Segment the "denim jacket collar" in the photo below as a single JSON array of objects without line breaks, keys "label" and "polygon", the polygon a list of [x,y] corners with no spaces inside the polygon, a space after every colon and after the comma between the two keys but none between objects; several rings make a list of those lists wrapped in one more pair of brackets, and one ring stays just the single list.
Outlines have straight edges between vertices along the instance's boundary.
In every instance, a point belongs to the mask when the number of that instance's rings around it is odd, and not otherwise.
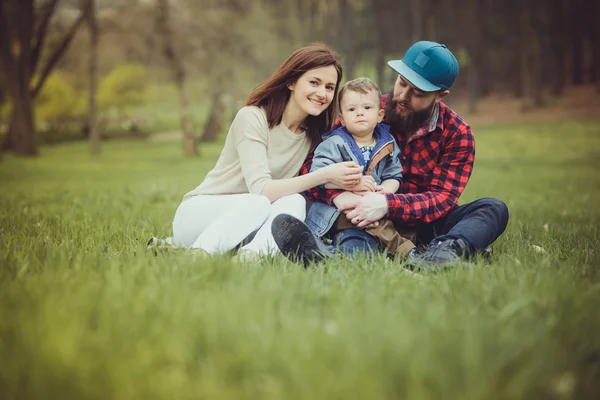
[{"label": "denim jacket collar", "polygon": [[[342,137],[358,161],[359,165],[366,167],[364,164],[364,159],[359,147],[354,139],[345,126],[342,126],[326,133],[322,136],[323,140],[335,135]],[[376,125],[373,134],[376,141],[376,144],[372,154],[374,155],[387,144],[394,141],[394,140],[389,131],[389,125],[381,123]]]}]

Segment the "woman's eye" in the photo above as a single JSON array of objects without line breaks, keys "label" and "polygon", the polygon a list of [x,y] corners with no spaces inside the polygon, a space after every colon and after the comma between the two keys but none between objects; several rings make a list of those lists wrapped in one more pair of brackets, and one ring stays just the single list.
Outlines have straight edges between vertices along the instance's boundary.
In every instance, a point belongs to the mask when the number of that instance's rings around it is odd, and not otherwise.
[{"label": "woman's eye", "polygon": [[334,91],[335,88],[332,86],[327,86],[327,90],[332,91]]},{"label": "woman's eye", "polygon": [[317,82],[313,80],[314,81],[310,81],[310,84],[315,85],[317,85]]}]

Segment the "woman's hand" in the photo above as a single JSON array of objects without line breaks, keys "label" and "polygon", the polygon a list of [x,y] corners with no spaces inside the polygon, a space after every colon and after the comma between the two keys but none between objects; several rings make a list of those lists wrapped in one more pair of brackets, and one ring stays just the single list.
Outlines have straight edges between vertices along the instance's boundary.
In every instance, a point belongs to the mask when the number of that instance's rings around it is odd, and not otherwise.
[{"label": "woman's hand", "polygon": [[352,191],[354,187],[360,183],[361,181],[363,167],[351,161],[343,162],[330,165],[321,169],[325,177],[325,183],[341,189]]}]

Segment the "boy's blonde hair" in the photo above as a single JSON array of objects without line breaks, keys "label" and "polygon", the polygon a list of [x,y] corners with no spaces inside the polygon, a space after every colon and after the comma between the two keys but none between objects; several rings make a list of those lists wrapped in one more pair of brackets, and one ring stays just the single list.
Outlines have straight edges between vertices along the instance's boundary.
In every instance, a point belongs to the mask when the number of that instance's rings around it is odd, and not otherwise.
[{"label": "boy's blonde hair", "polygon": [[370,79],[365,77],[361,77],[349,81],[343,85],[339,92],[338,97],[338,108],[341,113],[341,103],[344,95],[347,90],[357,92],[363,94],[368,94],[371,92],[376,92],[378,99],[378,107],[381,103],[381,92],[379,88],[375,82]]}]

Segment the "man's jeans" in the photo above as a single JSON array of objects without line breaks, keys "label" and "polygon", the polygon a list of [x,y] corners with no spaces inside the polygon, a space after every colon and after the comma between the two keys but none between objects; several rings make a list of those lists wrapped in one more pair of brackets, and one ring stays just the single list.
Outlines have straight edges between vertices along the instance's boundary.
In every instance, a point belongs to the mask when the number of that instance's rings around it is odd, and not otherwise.
[{"label": "man's jeans", "polygon": [[[507,225],[509,217],[508,208],[502,201],[492,198],[483,198],[473,202],[456,207],[445,216],[431,223],[419,225],[417,229],[417,241],[421,244],[432,244],[436,242],[451,239],[462,239],[469,245],[471,254],[475,254],[484,250],[498,238],[504,231]],[[368,252],[381,250],[376,239],[372,237],[363,230],[357,229],[348,229],[335,234],[332,239],[333,244],[341,252],[347,254],[358,252]]]}]

